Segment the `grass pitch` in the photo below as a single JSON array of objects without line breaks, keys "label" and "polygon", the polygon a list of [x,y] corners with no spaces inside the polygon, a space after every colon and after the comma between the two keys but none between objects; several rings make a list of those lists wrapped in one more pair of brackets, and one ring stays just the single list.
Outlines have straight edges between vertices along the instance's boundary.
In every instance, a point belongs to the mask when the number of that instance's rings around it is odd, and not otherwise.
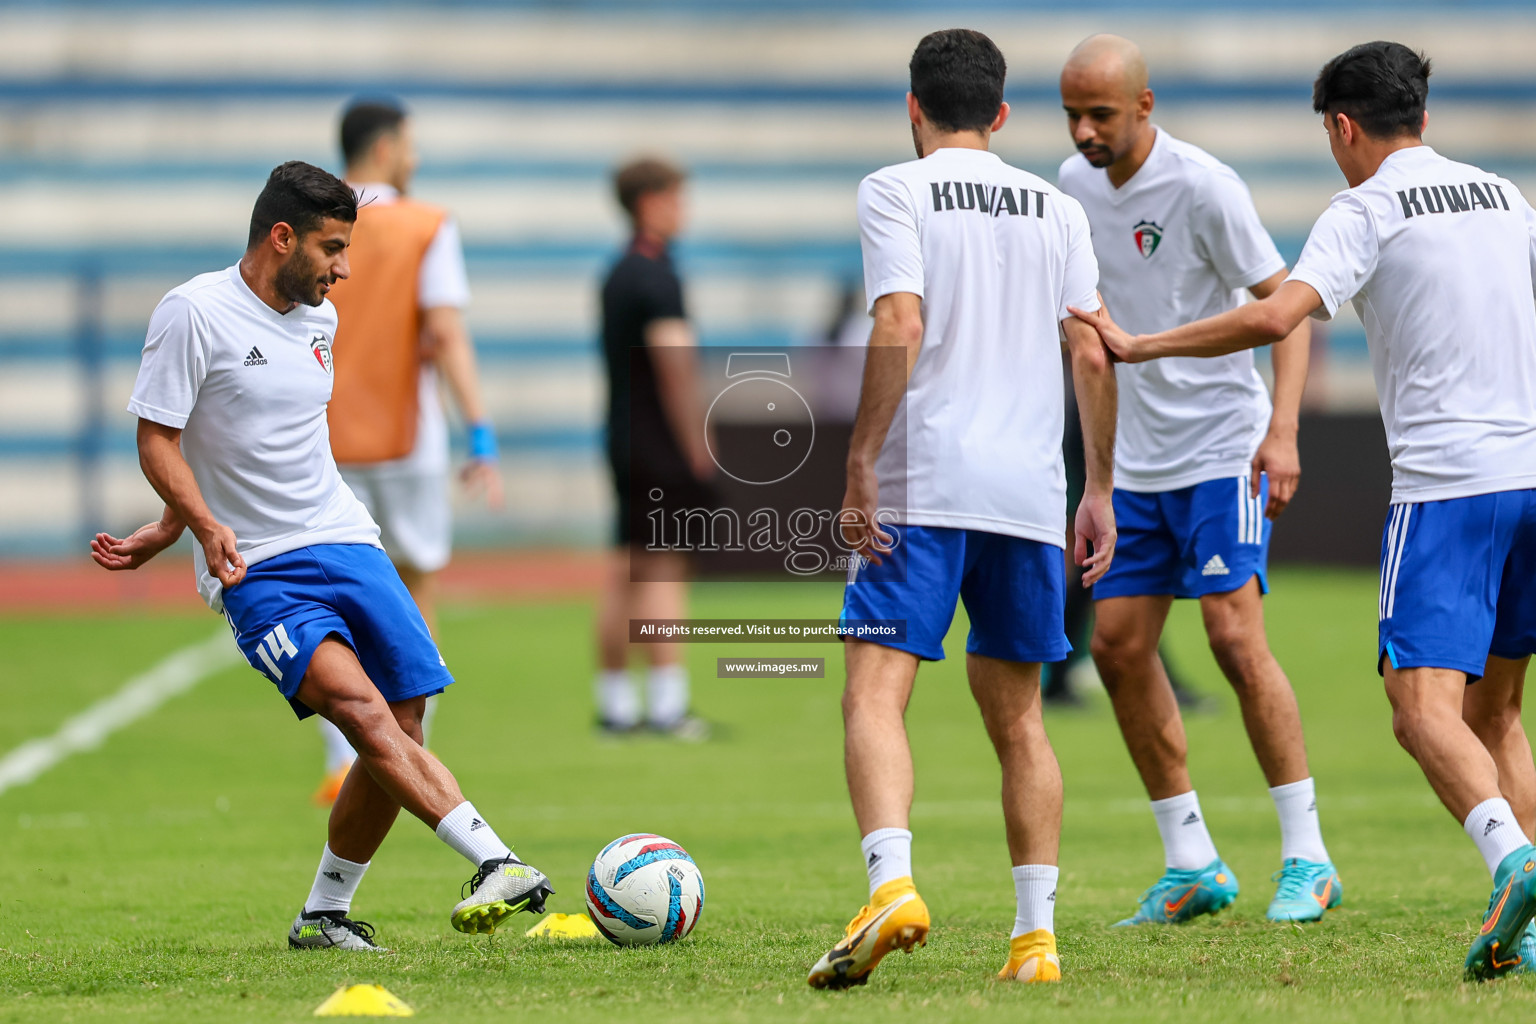
[{"label": "grass pitch", "polygon": [[[963,680],[963,621],[950,634],[951,661],[923,667],[908,719],[918,768],[915,873],[936,925],[926,950],[887,959],[866,988],[835,994],[808,990],[803,974],[863,902],[866,888],[841,770],[840,655],[836,646],[690,647],[699,710],[722,727],[708,745],[602,740],[591,733],[589,607],[580,603],[454,607],[443,616],[443,650],[460,681],[444,699],[433,744],[501,834],[553,878],[552,910],[581,910],[583,873],[601,844],[625,831],[658,831],[688,846],[707,878],[710,899],[695,935],[674,947],[553,946],[521,938],[529,918],[491,938],[455,934],[447,916],[470,869],[417,821],[402,818],[365,880],[354,909],[395,952],[378,958],[289,952],[283,936],[313,877],[326,815],[306,802],[321,769],[314,727],[296,724],[264,679],[244,667],[224,673],[25,787],[0,795],[0,1022],[109,1019],[299,1021],[342,983],[381,982],[428,1020],[790,1020],[1429,1021],[1536,1010],[1536,984],[1521,978],[1477,987],[1460,982],[1460,965],[1489,891],[1480,859],[1391,737],[1388,710],[1373,668],[1375,581],[1373,574],[1278,571],[1268,607],[1272,643],[1300,693],[1326,838],[1345,885],[1345,905],[1317,926],[1272,926],[1262,919],[1279,857],[1276,819],[1232,700],[1205,649],[1195,608],[1178,607],[1169,630],[1180,668],[1221,703],[1218,713],[1188,720],[1192,770],[1216,842],[1244,888],[1233,910],[1179,929],[1110,930],[1162,868],[1156,829],[1101,693],[1085,711],[1054,713],[1048,722],[1068,787],[1057,927],[1066,979],[1057,987],[995,984],[1014,910],[993,758]],[[11,619],[0,624],[5,657],[0,752],[41,734],[173,651],[224,628],[211,614]],[[694,615],[816,617],[835,615],[835,587],[699,587]],[[715,680],[715,656],[826,654],[827,680]]]}]

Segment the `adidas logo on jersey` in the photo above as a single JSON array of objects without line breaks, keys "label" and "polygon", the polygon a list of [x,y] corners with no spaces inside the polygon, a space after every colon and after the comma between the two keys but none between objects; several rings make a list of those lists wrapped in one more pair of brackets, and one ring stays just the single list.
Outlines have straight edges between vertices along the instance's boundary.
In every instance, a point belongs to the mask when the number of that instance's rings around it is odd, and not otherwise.
[{"label": "adidas logo on jersey", "polygon": [[1229,574],[1230,570],[1219,554],[1211,557],[1205,564],[1202,570],[1202,576],[1220,576]]},{"label": "adidas logo on jersey", "polygon": [[1191,811],[1181,824],[1186,826],[1199,823],[1201,820],[1197,812]]},{"label": "adidas logo on jersey", "polygon": [[267,365],[267,360],[257,347],[253,347],[244,361],[244,366],[258,366]]}]

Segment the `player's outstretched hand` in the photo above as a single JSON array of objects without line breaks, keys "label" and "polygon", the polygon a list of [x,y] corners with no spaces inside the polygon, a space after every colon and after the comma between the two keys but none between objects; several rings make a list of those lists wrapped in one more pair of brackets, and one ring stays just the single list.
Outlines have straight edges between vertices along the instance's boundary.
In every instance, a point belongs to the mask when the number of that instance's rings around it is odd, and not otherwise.
[{"label": "player's outstretched hand", "polygon": [[471,459],[460,472],[461,482],[472,497],[483,497],[488,507],[494,511],[500,511],[504,505],[504,486],[497,465],[493,460]]},{"label": "player's outstretched hand", "polygon": [[1095,328],[1113,358],[1120,361],[1131,363],[1142,361],[1145,357],[1138,353],[1134,337],[1118,326],[1110,316],[1106,307],[1101,304],[1098,310],[1089,312],[1070,306],[1066,307],[1071,314]]},{"label": "player's outstretched hand", "polygon": [[849,551],[867,558],[875,565],[883,564],[880,555],[890,553],[895,539],[882,531],[876,517],[878,504],[878,481],[872,468],[862,472],[849,471],[847,488],[838,520],[838,526],[843,543]]},{"label": "player's outstretched hand", "polygon": [[[1078,506],[1074,522],[1075,541],[1074,562],[1085,570],[1082,576],[1082,584],[1085,588],[1091,586],[1101,578],[1110,566],[1116,545],[1117,533],[1111,495],[1087,493]],[[1088,551],[1091,543],[1092,555]]]},{"label": "player's outstretched hand", "polygon": [[1298,488],[1301,470],[1295,430],[1277,430],[1272,428],[1261,444],[1252,463],[1250,489],[1250,497],[1258,497],[1261,485],[1261,474],[1268,474],[1269,495],[1265,513],[1267,518],[1274,520],[1285,510]]},{"label": "player's outstretched hand", "polygon": [[200,538],[208,568],[226,589],[233,587],[242,581],[246,573],[246,563],[237,549],[236,538],[232,530],[221,524],[215,524],[205,537]]},{"label": "player's outstretched hand", "polygon": [[162,520],[145,525],[126,538],[116,538],[105,532],[99,533],[90,543],[91,554],[94,561],[108,570],[117,571],[137,569],[176,541],[183,530],[179,525],[173,526]]}]

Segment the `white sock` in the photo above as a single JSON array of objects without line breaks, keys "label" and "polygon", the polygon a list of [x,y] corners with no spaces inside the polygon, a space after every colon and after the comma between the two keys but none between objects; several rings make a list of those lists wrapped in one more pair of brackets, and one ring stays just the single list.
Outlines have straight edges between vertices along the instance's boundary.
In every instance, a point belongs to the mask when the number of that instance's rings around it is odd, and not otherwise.
[{"label": "white sock", "polygon": [[1464,830],[1473,840],[1484,859],[1490,874],[1494,875],[1501,861],[1511,853],[1529,844],[1528,840],[1521,829],[1508,802],[1502,798],[1493,798],[1482,802],[1473,809],[1464,823]]},{"label": "white sock", "polygon": [[340,730],[325,718],[316,716],[320,733],[324,742],[326,770],[327,774],[334,773],[342,767],[353,763],[356,759],[356,753]]},{"label": "white sock", "polygon": [[868,876],[871,896],[882,885],[893,880],[912,875],[911,850],[912,832],[906,829],[894,828],[876,829],[864,837],[861,846]]},{"label": "white sock", "polygon": [[499,860],[511,856],[510,849],[484,820],[470,802],[466,801],[453,809],[439,823],[435,831],[439,838],[477,867],[489,860]]},{"label": "white sock", "polygon": [[681,664],[651,667],[647,680],[647,719],[652,725],[665,726],[674,724],[687,714],[689,707],[689,682],[686,670]]},{"label": "white sock", "polygon": [[433,723],[437,711],[440,694],[427,696],[422,719],[423,747],[426,748],[430,746],[430,737]]},{"label": "white sock", "polygon": [[620,728],[629,728],[638,724],[641,716],[641,705],[638,691],[626,669],[614,670],[604,670],[599,673],[595,685],[595,696],[600,719],[607,725]]},{"label": "white sock", "polygon": [[1269,789],[1278,814],[1281,832],[1281,861],[1300,859],[1315,862],[1325,862],[1329,860],[1321,834],[1316,805],[1314,780],[1310,777],[1296,782],[1275,787]]},{"label": "white sock", "polygon": [[1054,934],[1054,913],[1059,872],[1059,867],[1051,865],[1021,865],[1011,868],[1016,894],[1017,908],[1012,937],[1017,937],[1039,929],[1043,929]]},{"label": "white sock", "polygon": [[1192,791],[1162,800],[1151,801],[1151,805],[1165,849],[1165,861],[1168,869],[1193,870],[1204,868],[1218,857],[1201,812],[1196,792]]},{"label": "white sock", "polygon": [[327,843],[324,849],[312,888],[304,904],[304,912],[335,911],[345,913],[351,910],[352,899],[370,863],[351,862],[334,854]]}]

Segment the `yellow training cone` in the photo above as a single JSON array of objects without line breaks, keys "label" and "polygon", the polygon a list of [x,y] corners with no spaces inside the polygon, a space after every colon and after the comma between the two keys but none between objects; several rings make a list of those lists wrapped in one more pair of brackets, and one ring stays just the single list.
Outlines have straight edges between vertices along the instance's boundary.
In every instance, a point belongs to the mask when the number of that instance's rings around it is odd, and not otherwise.
[{"label": "yellow training cone", "polygon": [[554,913],[547,915],[524,933],[529,937],[541,937],[549,939],[585,939],[597,937],[599,932],[588,916],[583,913],[572,914]]},{"label": "yellow training cone", "polygon": [[354,985],[339,989],[315,1010],[314,1015],[321,1017],[367,1016],[376,1017],[405,1017],[414,1016],[414,1010],[398,998],[379,985]]}]

